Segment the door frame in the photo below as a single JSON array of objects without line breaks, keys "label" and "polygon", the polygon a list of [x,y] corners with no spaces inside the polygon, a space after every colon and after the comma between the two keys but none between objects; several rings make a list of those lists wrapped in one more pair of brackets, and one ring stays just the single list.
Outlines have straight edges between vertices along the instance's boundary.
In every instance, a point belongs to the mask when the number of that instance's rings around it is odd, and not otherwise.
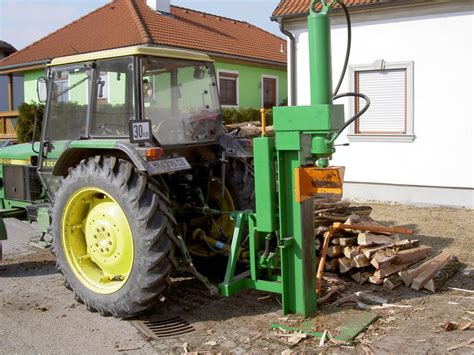
[{"label": "door frame", "polygon": [[269,79],[273,79],[276,80],[275,97],[276,95],[275,100],[276,98],[275,106],[280,106],[279,97],[280,97],[279,92],[279,78],[278,76],[263,74],[261,76],[261,87],[260,91],[261,95],[261,107],[264,107],[264,80],[265,78]]}]

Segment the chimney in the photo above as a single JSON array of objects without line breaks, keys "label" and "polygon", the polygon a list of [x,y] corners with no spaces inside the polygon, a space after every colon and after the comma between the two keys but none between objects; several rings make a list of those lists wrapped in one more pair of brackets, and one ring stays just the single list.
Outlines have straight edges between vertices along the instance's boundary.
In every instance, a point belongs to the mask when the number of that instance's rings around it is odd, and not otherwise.
[{"label": "chimney", "polygon": [[171,12],[170,5],[170,0],[148,0],[146,1],[148,6],[155,11],[162,13],[168,14]]}]

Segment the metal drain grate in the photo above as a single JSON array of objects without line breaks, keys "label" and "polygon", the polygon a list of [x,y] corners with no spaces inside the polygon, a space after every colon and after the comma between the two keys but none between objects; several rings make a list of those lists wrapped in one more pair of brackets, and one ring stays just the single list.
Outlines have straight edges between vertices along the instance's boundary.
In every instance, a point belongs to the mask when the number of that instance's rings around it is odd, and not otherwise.
[{"label": "metal drain grate", "polygon": [[163,318],[141,321],[134,321],[133,324],[143,333],[148,337],[153,339],[175,337],[179,336],[195,331],[194,327],[186,321],[179,317],[173,317],[169,318]]}]

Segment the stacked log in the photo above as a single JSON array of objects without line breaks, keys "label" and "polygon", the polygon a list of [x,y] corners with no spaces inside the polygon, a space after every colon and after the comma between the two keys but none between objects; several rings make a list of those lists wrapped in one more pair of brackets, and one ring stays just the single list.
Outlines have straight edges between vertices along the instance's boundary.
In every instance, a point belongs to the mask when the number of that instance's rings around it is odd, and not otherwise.
[{"label": "stacked log", "polygon": [[[385,226],[373,220],[370,216],[372,210],[371,207],[350,207],[350,202],[343,202],[317,201],[315,207],[316,243],[319,254],[322,248],[324,235],[334,222],[343,222],[345,228],[349,225],[354,229],[339,229],[333,234],[326,252],[325,271],[334,272],[349,276],[357,283],[362,284],[367,282],[393,289],[403,284],[416,290],[426,289],[434,292],[439,288],[460,269],[461,265],[457,259],[450,253],[445,250],[434,255],[430,246],[421,244],[416,238],[409,238],[399,233],[380,232]],[[357,225],[363,226],[363,230],[356,230]]]}]

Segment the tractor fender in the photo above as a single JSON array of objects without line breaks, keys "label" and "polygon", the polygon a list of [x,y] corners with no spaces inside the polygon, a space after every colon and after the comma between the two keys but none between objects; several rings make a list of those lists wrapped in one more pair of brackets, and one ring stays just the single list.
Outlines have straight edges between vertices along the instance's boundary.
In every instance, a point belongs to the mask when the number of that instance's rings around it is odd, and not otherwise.
[{"label": "tractor fender", "polygon": [[222,149],[226,151],[227,156],[233,158],[253,158],[253,143],[251,139],[242,138],[226,133],[221,135],[218,140],[218,144]]},{"label": "tractor fender", "polygon": [[90,145],[82,144],[82,142],[89,142],[87,141],[74,141],[69,144],[68,148],[64,151],[56,162],[52,173],[56,176],[61,176],[65,177],[68,173],[68,169],[79,164],[84,159],[99,155],[103,155],[112,156],[128,160],[134,164],[138,170],[148,172],[144,161],[134,148],[129,144],[131,143],[116,142],[111,146],[110,144],[102,146],[95,145],[91,147]]}]

